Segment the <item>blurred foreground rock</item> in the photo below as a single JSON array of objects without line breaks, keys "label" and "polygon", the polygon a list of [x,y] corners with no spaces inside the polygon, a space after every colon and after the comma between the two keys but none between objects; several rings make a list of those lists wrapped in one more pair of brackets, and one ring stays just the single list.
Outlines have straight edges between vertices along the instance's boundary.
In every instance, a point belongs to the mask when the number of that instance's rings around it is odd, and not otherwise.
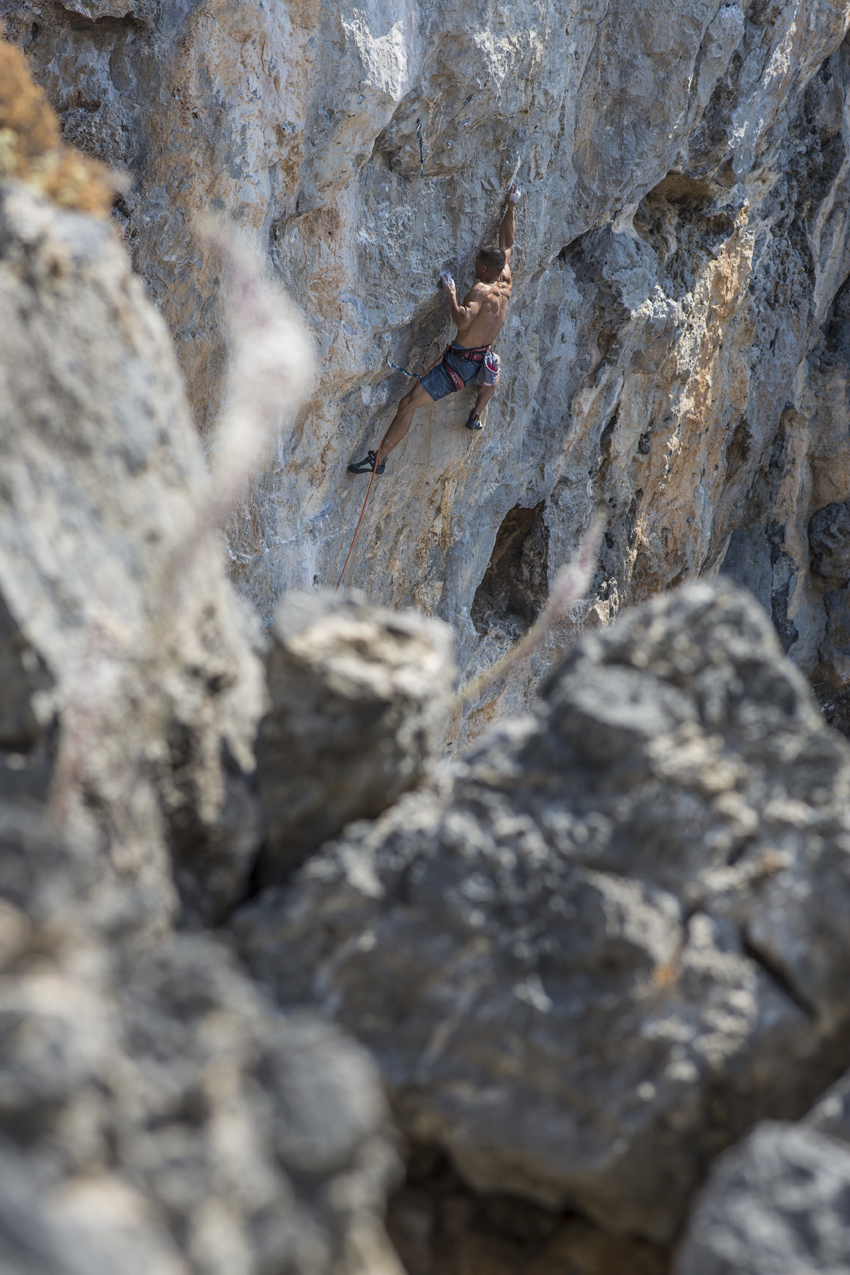
[{"label": "blurred foreground rock", "polygon": [[358,1035],[376,1055],[403,1129],[416,1142],[443,1147],[464,1180],[479,1192],[516,1195],[550,1209],[577,1208],[606,1230],[668,1241],[682,1224],[689,1199],[715,1156],[762,1117],[797,1118],[847,1064],[850,1008],[850,826],[850,750],[821,720],[805,682],[784,658],[764,612],[744,593],[699,583],[629,613],[608,630],[584,638],[551,679],[540,710],[497,729],[460,768],[452,794],[409,794],[375,824],[357,824],[305,865],[288,888],[269,890],[235,919],[238,940],[249,965],[285,1005],[313,1004]]},{"label": "blurred foreground rock", "polygon": [[850,1071],[832,1086],[798,1125],[764,1122],[741,1144],[722,1157],[699,1196],[677,1256],[676,1275],[819,1275],[850,1270]]},{"label": "blurred foreground rock", "polygon": [[280,606],[267,662],[270,708],[260,727],[257,742],[257,783],[265,817],[268,841],[259,869],[263,880],[279,880],[352,819],[378,816],[407,790],[428,777],[435,763],[440,733],[444,727],[454,674],[450,630],[440,623],[369,606],[357,596],[288,595]]},{"label": "blurred foreground rock", "polygon": [[214,921],[242,890],[258,843],[257,818],[243,775],[253,768],[252,740],[264,705],[261,665],[252,647],[254,628],[226,581],[212,526],[204,522],[210,488],[168,335],[109,224],[77,213],[61,212],[20,183],[0,185],[0,305],[6,321],[0,355],[0,657],[7,678],[0,737],[3,792],[51,799],[69,834],[98,850],[110,872],[147,895],[151,922],[161,925],[176,912],[175,874],[187,913]]},{"label": "blurred foreground rock", "polygon": [[387,1188],[396,1170],[381,1089],[366,1052],[325,1023],[275,1012],[235,968],[221,944],[199,936],[172,937],[152,950],[134,943],[125,887],[93,891],[100,870],[95,859],[58,844],[41,818],[3,805],[0,812],[0,1266],[29,1275],[196,1275],[399,1275],[380,1220]]},{"label": "blurred foreground rock", "polygon": [[800,1125],[765,1122],[742,1144],[726,1154],[713,1171],[695,1211],[675,1269],[678,1275],[837,1275],[850,1270],[850,1148]]}]

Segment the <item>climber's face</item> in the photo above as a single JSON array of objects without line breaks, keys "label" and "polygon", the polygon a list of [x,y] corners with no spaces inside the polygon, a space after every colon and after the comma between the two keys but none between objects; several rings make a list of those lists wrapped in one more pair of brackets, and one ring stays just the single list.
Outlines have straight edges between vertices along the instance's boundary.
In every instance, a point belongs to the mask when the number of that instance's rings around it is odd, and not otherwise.
[{"label": "climber's face", "polygon": [[494,276],[491,269],[481,256],[477,256],[474,272],[477,280],[484,282],[491,282]]}]

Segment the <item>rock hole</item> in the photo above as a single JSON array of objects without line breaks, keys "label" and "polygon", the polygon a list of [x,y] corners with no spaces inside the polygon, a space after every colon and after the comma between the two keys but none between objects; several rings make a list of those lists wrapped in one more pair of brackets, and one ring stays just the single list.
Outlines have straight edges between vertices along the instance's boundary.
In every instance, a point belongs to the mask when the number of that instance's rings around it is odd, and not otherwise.
[{"label": "rock hole", "polygon": [[471,612],[473,624],[479,633],[498,627],[526,629],[537,617],[548,599],[548,532],[544,517],[545,501],[531,508],[516,506],[507,513],[498,531],[489,564],[475,595]]},{"label": "rock hole", "polygon": [[742,419],[736,426],[726,449],[726,481],[731,482],[749,458],[752,450],[752,436],[746,419]]},{"label": "rock hole", "polygon": [[613,434],[618,422],[620,404],[618,402],[610,418],[606,424],[600,437],[600,457],[603,462],[610,458]]},{"label": "rock hole", "polygon": [[679,172],[670,171],[658,185],[651,190],[645,198],[650,201],[664,200],[682,210],[691,211],[702,207],[711,202],[714,192],[712,187],[709,183],[693,179]]}]

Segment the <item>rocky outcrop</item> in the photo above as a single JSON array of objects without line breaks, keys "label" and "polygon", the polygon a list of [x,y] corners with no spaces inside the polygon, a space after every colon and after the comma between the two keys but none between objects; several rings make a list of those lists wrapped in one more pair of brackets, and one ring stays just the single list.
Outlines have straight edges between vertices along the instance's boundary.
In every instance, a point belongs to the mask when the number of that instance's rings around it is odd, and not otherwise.
[{"label": "rocky outcrop", "polygon": [[123,884],[94,890],[102,874],[97,858],[60,844],[40,817],[5,804],[0,809],[0,1035],[0,1251],[9,1270],[98,1275],[226,1275],[271,1271],[399,1275],[379,1218],[395,1164],[379,1082],[363,1050],[325,1024],[303,1018],[282,1018],[234,967],[222,945],[201,936],[174,937],[152,947],[138,944],[131,896]]},{"label": "rocky outcrop", "polygon": [[4,390],[0,404],[0,597],[3,601],[4,664],[13,678],[2,731],[4,791],[49,798],[68,835],[98,848],[110,870],[148,895],[152,917],[164,922],[176,909],[175,875],[191,913],[213,919],[243,890],[259,837],[244,777],[253,767],[253,739],[265,699],[253,627],[223,577],[220,552],[204,512],[209,505],[209,483],[164,325],[146,299],[109,224],[55,209],[22,184],[8,184],[0,189],[0,296],[7,323],[0,360]]},{"label": "rocky outcrop", "polygon": [[[755,590],[802,671],[846,684],[824,635],[828,620],[819,579],[810,573],[806,528],[817,509],[850,496],[846,418],[847,350],[842,335],[848,258],[848,9],[836,0],[673,0],[646,13],[630,3],[464,4],[275,4],[204,0],[182,5],[4,0],[0,13],[62,116],[65,137],[131,174],[134,185],[117,206],[135,262],[170,325],[201,429],[212,431],[228,369],[216,257],[191,229],[198,212],[230,215],[248,232],[310,320],[321,365],[315,396],[282,431],[277,455],[230,529],[231,561],[240,588],[270,620],[282,590],[335,582],[362,499],[362,486],[344,473],[345,461],[381,436],[405,381],[385,368],[385,354],[418,372],[436,356],[450,329],[436,274],[447,266],[464,283],[478,244],[494,232],[500,193],[514,176],[523,184],[512,309],[499,345],[505,371],[482,437],[462,430],[468,404],[450,401],[423,412],[377,487],[361,535],[353,579],[375,601],[438,616],[453,625],[460,668],[471,674],[503,651],[527,625],[547,581],[569,555],[599,502],[610,510],[609,530],[590,604],[570,616],[535,662],[513,670],[496,707],[471,714],[456,739],[467,743],[500,713],[528,706],[531,689],[583,623],[606,623],[620,608],[687,579],[723,570]],[[533,510],[532,561],[498,551]],[[491,607],[495,555],[519,574],[498,592],[508,608]]]},{"label": "rocky outcrop", "polygon": [[848,1269],[850,1261],[850,1149],[801,1126],[765,1123],[718,1164],[692,1218],[676,1267],[677,1275],[796,1275]]},{"label": "rocky outcrop", "polygon": [[[250,782],[255,734],[267,698],[256,626],[225,578],[217,528],[262,430],[236,393],[208,473],[167,335],[108,222],[63,209],[63,188],[45,188],[46,154],[34,153],[26,181],[0,182],[0,298],[7,327],[0,353],[0,994],[0,1261],[4,1271],[78,1275],[401,1275],[381,1220],[388,1190],[397,1175],[396,1151],[378,1075],[363,1048],[315,1017],[281,1015],[239,970],[221,938],[173,933],[172,923],[215,924],[245,891],[260,843],[260,812]],[[266,412],[273,386],[264,369],[291,327],[272,320],[256,280],[241,280],[260,329],[253,365],[266,379],[252,387],[254,415]],[[4,125],[0,142],[9,151],[23,135]],[[0,93],[0,119],[7,120],[9,97]]]},{"label": "rocky outcrop", "polygon": [[354,596],[289,595],[279,609],[267,660],[270,710],[259,726],[257,742],[257,785],[265,819],[265,844],[257,872],[258,881],[280,880],[353,819],[377,817],[405,792],[431,777],[449,705],[454,674],[450,633],[443,625],[414,616],[370,608]]},{"label": "rocky outcrop", "polygon": [[633,611],[600,635],[583,639],[552,679],[539,712],[503,726],[466,760],[451,794],[407,796],[374,825],[356,825],[309,861],[287,890],[267,892],[233,922],[248,965],[285,1005],[314,1004],[361,1037],[378,1059],[402,1127],[412,1139],[445,1148],[462,1177],[478,1191],[518,1195],[548,1208],[575,1207],[609,1231],[669,1240],[682,1221],[690,1195],[715,1155],[761,1116],[798,1117],[847,1058],[849,952],[845,921],[850,901],[850,827],[846,819],[850,758],[845,742],[824,725],[802,679],[783,659],[766,617],[746,595],[700,584]]},{"label": "rocky outcrop", "polygon": [[[107,224],[70,211],[107,198],[104,175],[61,148],[37,92],[24,95],[47,140],[16,122],[21,98],[0,85],[0,291],[8,321],[0,419],[0,1260],[36,1272],[399,1275],[380,1220],[396,1162],[381,1086],[359,1038],[371,1048],[409,1146],[409,1178],[390,1206],[390,1226],[410,1275],[660,1273],[708,1174],[679,1258],[718,1270],[788,1258],[821,1265],[843,1245],[845,1080],[798,1126],[753,1123],[798,1118],[849,1061],[850,754],[824,723],[754,602],[705,583],[663,597],[574,646],[530,714],[510,719],[451,771],[432,767],[440,714],[450,694],[447,633],[351,599],[289,598],[267,643],[268,701],[257,633],[223,578],[217,532],[246,476],[234,462],[250,425],[252,458],[265,447],[251,411],[279,427],[265,471],[227,525],[230,568],[242,592],[269,621],[285,589],[334,581],[363,495],[341,463],[382,428],[399,384],[377,370],[386,348],[421,367],[446,334],[435,267],[467,265],[509,178],[526,183],[503,382],[482,439],[458,431],[466,406],[451,402],[424,415],[372,495],[354,574],[375,598],[449,620],[465,671],[488,662],[541,614],[552,578],[602,502],[610,516],[593,595],[453,731],[458,744],[518,704],[582,625],[605,625],[627,603],[717,570],[752,586],[788,654],[839,702],[844,694],[846,439],[846,7],[828,0],[677,0],[638,16],[623,0],[596,12],[565,0],[535,8],[284,6],[205,0],[170,7],[140,0],[3,0],[0,13],[62,114],[64,137],[135,174],[116,207],[139,269],[172,330],[213,471],[209,478],[166,335]],[[311,402],[281,412],[272,368],[281,330],[250,278],[222,290],[222,236],[195,223],[209,209],[235,216],[310,316],[324,372]],[[254,982],[231,959],[228,935],[173,934],[169,923],[218,925],[250,891],[232,927]],[[258,330],[228,338],[223,318],[254,305]],[[800,1209],[811,1224],[804,1245],[782,1238]],[[785,1188],[803,1173],[813,1187],[805,1199]]]},{"label": "rocky outcrop", "polygon": [[763,1122],[745,1141],[720,1159],[700,1194],[677,1255],[675,1275],[753,1275],[844,1270],[850,1263],[850,1146],[850,1073],[844,1075],[817,1103],[798,1125]]}]

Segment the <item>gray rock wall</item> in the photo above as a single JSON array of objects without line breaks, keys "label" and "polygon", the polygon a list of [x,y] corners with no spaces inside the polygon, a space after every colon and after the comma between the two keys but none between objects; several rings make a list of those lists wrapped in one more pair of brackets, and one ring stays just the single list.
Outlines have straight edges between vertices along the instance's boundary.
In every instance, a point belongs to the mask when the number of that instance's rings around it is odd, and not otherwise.
[{"label": "gray rock wall", "polygon": [[[487,663],[528,624],[523,606],[498,614],[474,604],[501,525],[516,507],[541,510],[549,577],[572,551],[597,502],[610,510],[610,525],[591,604],[570,617],[535,664],[513,673],[497,707],[469,719],[459,738],[467,741],[499,712],[528,703],[528,684],[550,667],[577,624],[606,622],[623,605],[720,567],[755,588],[800,668],[839,684],[819,578],[810,574],[806,528],[819,507],[850,496],[845,415],[847,356],[840,338],[843,283],[847,275],[848,10],[837,0],[671,0],[639,11],[632,3],[426,3],[342,5],[204,0],[170,5],[1,0],[0,13],[63,117],[66,137],[129,171],[134,184],[118,207],[135,260],[175,337],[200,427],[213,430],[227,367],[216,262],[192,231],[196,214],[219,211],[244,227],[303,310],[312,328],[320,369],[314,397],[281,431],[276,456],[231,529],[232,569],[241,589],[268,619],[282,590],[334,583],[359,509],[363,485],[344,473],[345,462],[379,440],[406,381],[383,358],[421,369],[435,357],[450,330],[436,275],[444,267],[468,283],[476,247],[496,227],[500,194],[515,176],[528,190],[520,209],[514,299],[499,346],[506,370],[482,437],[463,431],[466,404],[453,400],[423,412],[377,487],[351,578],[377,602],[414,606],[453,624],[462,669]],[[420,177],[417,119],[425,141],[425,177]]]},{"label": "gray rock wall", "polygon": [[[266,659],[273,695],[265,702],[254,633],[221,573],[210,484],[166,335],[107,225],[50,205],[16,182],[0,186],[0,294],[4,302],[0,597],[0,1262],[33,1271],[398,1275],[380,1219],[395,1161],[381,1093],[365,1053],[330,1024],[281,1011],[233,964],[228,939],[170,934],[171,919],[216,925],[254,888],[233,926],[246,961],[282,1002],[335,1017],[371,1047],[412,1150],[411,1177],[392,1207],[392,1227],[409,1272],[661,1272],[713,1159],[761,1117],[795,1118],[848,1063],[849,753],[824,723],[778,642],[841,703],[846,570],[844,12],[831,5],[726,4],[632,11],[341,9],[45,2],[2,4],[9,27],[61,108],[67,137],[136,171],[118,207],[139,265],[171,326],[210,450],[229,363],[218,268],[191,221],[206,208],[235,212],[310,313],[326,369],[313,399],[279,431],[277,454],[228,528],[232,575],[267,619],[285,584],[320,584],[342,558],[341,513],[361,499],[339,466],[385,400],[372,357],[388,337],[403,358],[438,344],[443,304],[428,291],[432,265],[470,262],[482,207],[515,172],[529,185],[514,310],[502,347],[517,352],[483,440],[459,439],[457,402],[419,425],[378,489],[355,570],[374,595],[450,618],[466,668],[488,659],[529,624],[600,498],[612,511],[592,604],[571,615],[496,703],[476,706],[458,739],[527,697],[576,626],[610,620],[625,603],[715,568],[750,584],[774,625],[746,597],[702,584],[661,598],[575,645],[531,713],[511,718],[460,765],[370,823],[342,827],[432,775],[434,741],[450,677],[447,633],[344,600],[307,625],[280,623]],[[715,1184],[747,1191],[783,1259],[825,1261],[846,1242],[846,1079],[766,1156],[763,1128],[717,1167],[688,1232],[711,1270],[748,1262],[747,1217],[711,1200]],[[815,1186],[796,1212],[812,1221],[809,1248],[783,1243],[788,1180],[804,1172]],[[426,178],[417,175],[416,118],[428,145]],[[258,789],[248,772],[263,707]]]}]

